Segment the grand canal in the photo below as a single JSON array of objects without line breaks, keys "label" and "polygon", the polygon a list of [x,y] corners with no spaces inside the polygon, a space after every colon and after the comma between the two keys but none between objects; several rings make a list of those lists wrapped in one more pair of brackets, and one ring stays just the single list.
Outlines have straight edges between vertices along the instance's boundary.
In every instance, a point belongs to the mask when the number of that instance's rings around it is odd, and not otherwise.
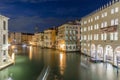
[{"label": "grand canal", "polygon": [[12,80],[37,80],[38,77],[42,71],[45,65],[50,67],[50,70],[48,74],[47,80],[120,80],[120,69],[117,74],[117,68],[114,67],[108,63],[94,63],[89,61],[89,57],[83,56],[85,55],[80,55],[80,53],[79,52],[65,53],[57,50],[49,49],[42,49],[39,47],[34,47],[30,46],[28,47],[22,47],[17,50],[15,54],[16,54],[15,58],[16,58],[15,64],[10,66],[10,67],[4,69],[0,71],[0,80],[9,80],[9,78],[12,78]]}]

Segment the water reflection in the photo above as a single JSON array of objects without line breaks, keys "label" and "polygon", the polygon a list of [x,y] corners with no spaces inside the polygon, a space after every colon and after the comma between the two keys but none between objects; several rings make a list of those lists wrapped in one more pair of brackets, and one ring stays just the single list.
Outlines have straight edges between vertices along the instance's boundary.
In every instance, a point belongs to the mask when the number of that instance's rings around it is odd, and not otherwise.
[{"label": "water reflection", "polygon": [[10,73],[8,69],[3,70],[5,71],[0,71],[0,80],[13,80],[13,79],[12,76],[13,78],[13,73]]},{"label": "water reflection", "polygon": [[60,55],[60,71],[61,75],[63,75],[65,70],[66,64],[66,54],[63,52],[61,52]]},{"label": "water reflection", "polygon": [[[28,55],[16,55],[16,64],[1,71],[0,72],[0,80],[4,80],[12,78],[14,80],[36,80],[41,71],[45,65],[49,65],[50,67],[50,72],[48,78],[48,80],[120,80],[120,74],[118,74],[118,79],[116,73],[116,68],[114,68],[111,66],[107,65],[107,69],[105,63],[93,63],[89,61],[89,57],[84,56],[82,55],[78,55],[80,54],[76,52],[74,53],[66,53],[51,49],[42,49],[39,47],[35,47],[29,46],[31,47],[27,47],[26,50],[22,51],[24,50],[21,50],[21,54],[23,54],[24,51],[26,52],[24,53]],[[19,53],[19,48],[18,51]],[[22,47],[21,49],[23,49]]]},{"label": "water reflection", "polygon": [[29,51],[29,57],[30,61],[32,58],[32,53],[33,51],[32,46],[30,46]]}]

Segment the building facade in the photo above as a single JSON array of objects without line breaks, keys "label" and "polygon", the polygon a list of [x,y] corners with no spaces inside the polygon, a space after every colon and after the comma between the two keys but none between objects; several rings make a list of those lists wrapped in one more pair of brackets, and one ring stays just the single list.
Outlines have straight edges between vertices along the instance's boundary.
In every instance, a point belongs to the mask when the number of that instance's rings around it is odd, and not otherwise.
[{"label": "building facade", "polygon": [[43,37],[44,39],[44,33],[40,32],[41,33],[35,33],[33,37],[32,38],[32,45],[39,46],[41,46],[42,48],[44,41]]},{"label": "building facade", "polygon": [[48,29],[44,31],[44,47],[51,48],[55,48],[56,35],[56,30],[52,28],[50,29]]},{"label": "building facade", "polygon": [[41,32],[39,34],[39,46],[42,47],[43,47],[44,43],[44,34],[45,33]]},{"label": "building facade", "polygon": [[31,33],[21,33],[21,43],[24,44],[30,44],[32,41],[32,36],[35,34]]},{"label": "building facade", "polygon": [[0,40],[0,69],[2,65],[3,66],[9,63],[10,61],[11,63],[11,59],[8,53],[8,20],[10,19],[4,16],[0,15],[0,34],[1,32],[0,37],[1,35]]},{"label": "building facade", "polygon": [[77,38],[78,34],[78,29],[79,25],[74,22],[69,22],[67,23],[62,25],[58,27],[58,39],[57,37],[58,43],[58,49],[64,51],[78,51],[79,50],[77,45],[78,37]]},{"label": "building facade", "polygon": [[9,32],[9,43],[12,44],[21,44],[21,35],[23,35],[19,32]]},{"label": "building facade", "polygon": [[108,61],[109,62],[113,64],[113,65],[117,65],[117,61],[119,61],[120,59],[120,14],[119,16],[120,12],[120,1],[118,0],[113,1],[115,0],[111,1],[107,4],[103,6],[94,12],[86,16],[81,19],[81,52],[92,57],[91,59],[96,60]]}]

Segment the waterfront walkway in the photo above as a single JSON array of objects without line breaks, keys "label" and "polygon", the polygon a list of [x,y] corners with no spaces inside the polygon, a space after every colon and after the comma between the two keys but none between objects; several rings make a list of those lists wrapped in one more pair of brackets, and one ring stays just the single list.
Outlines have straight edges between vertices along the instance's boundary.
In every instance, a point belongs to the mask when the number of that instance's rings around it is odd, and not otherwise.
[{"label": "waterfront walkway", "polygon": [[11,61],[3,63],[5,64],[0,65],[0,70],[1,70],[15,63],[11,60]]}]

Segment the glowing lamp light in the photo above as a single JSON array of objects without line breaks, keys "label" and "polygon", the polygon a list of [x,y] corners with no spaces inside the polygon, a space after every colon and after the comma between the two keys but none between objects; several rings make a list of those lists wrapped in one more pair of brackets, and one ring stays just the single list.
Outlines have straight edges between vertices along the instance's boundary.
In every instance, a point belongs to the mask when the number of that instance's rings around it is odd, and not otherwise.
[{"label": "glowing lamp light", "polygon": [[13,44],[12,49],[16,48]]}]

